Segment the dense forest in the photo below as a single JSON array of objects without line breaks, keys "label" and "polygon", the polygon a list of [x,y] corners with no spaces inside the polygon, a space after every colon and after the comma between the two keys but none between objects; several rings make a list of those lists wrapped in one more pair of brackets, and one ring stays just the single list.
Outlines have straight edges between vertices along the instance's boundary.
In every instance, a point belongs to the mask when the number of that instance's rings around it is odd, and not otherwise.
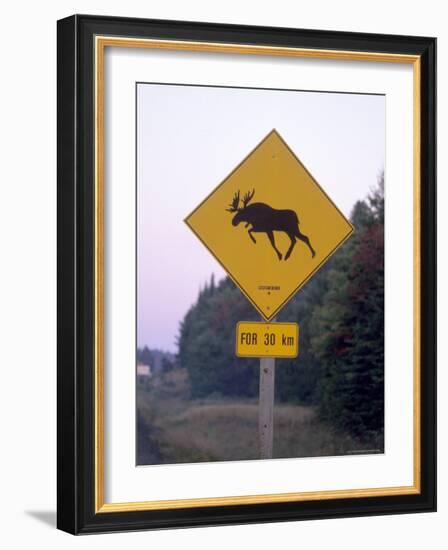
[{"label": "dense forest", "polygon": [[[276,372],[276,402],[312,406],[323,421],[361,441],[373,441],[382,448],[384,408],[384,179],[381,175],[377,186],[365,200],[356,203],[351,214],[351,220],[355,228],[355,233],[296,295],[278,315],[277,320],[296,321],[300,326],[299,357],[292,360],[279,360]],[[201,290],[196,302],[186,314],[181,324],[178,340],[178,354],[170,368],[181,369],[188,374],[191,399],[218,398],[251,398],[258,396],[259,362],[255,359],[236,358],[234,351],[235,327],[238,320],[259,320],[258,314],[230,279],[225,278],[217,283],[212,278]]]}]

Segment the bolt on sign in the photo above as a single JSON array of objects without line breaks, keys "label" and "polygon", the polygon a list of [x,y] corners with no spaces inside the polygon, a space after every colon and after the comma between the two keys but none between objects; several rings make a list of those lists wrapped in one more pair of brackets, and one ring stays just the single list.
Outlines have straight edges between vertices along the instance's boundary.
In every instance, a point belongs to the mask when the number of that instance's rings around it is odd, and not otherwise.
[{"label": "bolt on sign", "polygon": [[309,172],[274,128],[184,221],[215,257],[244,294],[267,321],[271,320],[288,301],[318,270],[353,231],[353,227]]},{"label": "bolt on sign", "polygon": [[278,322],[272,323],[239,321],[237,324],[236,331],[236,355],[239,357],[263,357],[286,358],[295,358],[298,354],[298,347],[299,327],[297,323],[290,323]]}]

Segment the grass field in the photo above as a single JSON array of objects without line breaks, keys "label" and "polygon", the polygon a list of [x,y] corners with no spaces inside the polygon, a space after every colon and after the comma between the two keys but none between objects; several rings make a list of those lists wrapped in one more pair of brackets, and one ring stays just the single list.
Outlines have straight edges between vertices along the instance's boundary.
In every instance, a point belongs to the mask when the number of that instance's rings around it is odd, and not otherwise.
[{"label": "grass field", "polygon": [[[155,377],[146,385],[139,385],[137,393],[137,401],[139,416],[138,464],[197,462],[255,459],[259,457],[258,438],[258,400],[240,400],[220,399],[190,400],[187,374],[181,370],[176,370],[159,377]],[[298,405],[274,404],[274,458],[305,457],[340,455],[361,450],[360,444],[349,437],[336,432],[319,421],[313,408]]]}]

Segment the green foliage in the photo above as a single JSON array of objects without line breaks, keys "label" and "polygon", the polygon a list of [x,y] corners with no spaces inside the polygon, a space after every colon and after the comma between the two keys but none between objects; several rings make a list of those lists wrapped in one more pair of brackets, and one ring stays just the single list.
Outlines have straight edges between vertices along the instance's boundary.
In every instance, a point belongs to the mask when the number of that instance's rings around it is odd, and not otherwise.
[{"label": "green foliage", "polygon": [[149,365],[153,373],[163,371],[161,372],[169,371],[176,367],[176,359],[174,354],[157,349],[149,349],[146,345],[142,348],[137,348],[137,355],[136,353],[137,362],[145,365]]},{"label": "green foliage", "polygon": [[178,342],[179,349],[178,360],[180,366],[188,370],[194,398],[212,395],[233,396],[255,396],[258,390],[258,364],[256,360],[235,357],[235,327],[237,322],[242,319],[248,320],[257,319],[255,312],[230,279],[226,278],[215,286],[213,281],[200,292],[197,302],[189,311],[181,324]]},{"label": "green foliage", "polygon": [[333,267],[328,273],[328,289],[321,305],[314,309],[312,320],[312,344],[313,352],[320,363],[319,406],[321,417],[331,422],[336,426],[362,439],[382,438],[384,411],[384,201],[381,185],[368,198],[369,209],[359,203],[355,207],[351,218],[358,223],[356,234],[338,255]]},{"label": "green foliage", "polygon": [[277,318],[281,321],[297,322],[299,326],[299,356],[294,359],[277,360],[278,367],[276,371],[276,400],[305,404],[315,404],[319,377],[319,365],[316,361],[311,346],[311,318],[314,308],[320,304],[327,289],[327,275],[329,267],[328,263],[290,301]]},{"label": "green foliage", "polygon": [[143,364],[148,365],[152,365],[154,361],[153,355],[150,349],[146,346],[142,349],[137,348],[137,361]]}]

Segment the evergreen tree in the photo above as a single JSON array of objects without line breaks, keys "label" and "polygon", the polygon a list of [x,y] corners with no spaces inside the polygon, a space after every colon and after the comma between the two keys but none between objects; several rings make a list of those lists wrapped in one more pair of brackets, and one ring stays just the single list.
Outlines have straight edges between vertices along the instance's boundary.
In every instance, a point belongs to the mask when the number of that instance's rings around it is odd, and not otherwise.
[{"label": "evergreen tree", "polygon": [[257,363],[254,359],[236,358],[235,353],[235,324],[242,319],[250,320],[256,318],[254,310],[229,278],[224,278],[217,286],[211,285],[200,292],[197,302],[189,311],[181,324],[178,342],[179,347],[178,360],[180,366],[187,369],[189,374],[193,397],[205,397],[213,394],[223,396],[255,396],[258,390],[258,376]]},{"label": "evergreen tree", "polygon": [[329,274],[329,286],[321,306],[316,309],[313,316],[313,350],[321,365],[319,408],[322,417],[348,432],[362,439],[381,438],[384,418],[384,201],[382,179],[377,187],[368,198],[368,204],[357,203],[352,214],[357,234],[338,256],[336,265]]}]

